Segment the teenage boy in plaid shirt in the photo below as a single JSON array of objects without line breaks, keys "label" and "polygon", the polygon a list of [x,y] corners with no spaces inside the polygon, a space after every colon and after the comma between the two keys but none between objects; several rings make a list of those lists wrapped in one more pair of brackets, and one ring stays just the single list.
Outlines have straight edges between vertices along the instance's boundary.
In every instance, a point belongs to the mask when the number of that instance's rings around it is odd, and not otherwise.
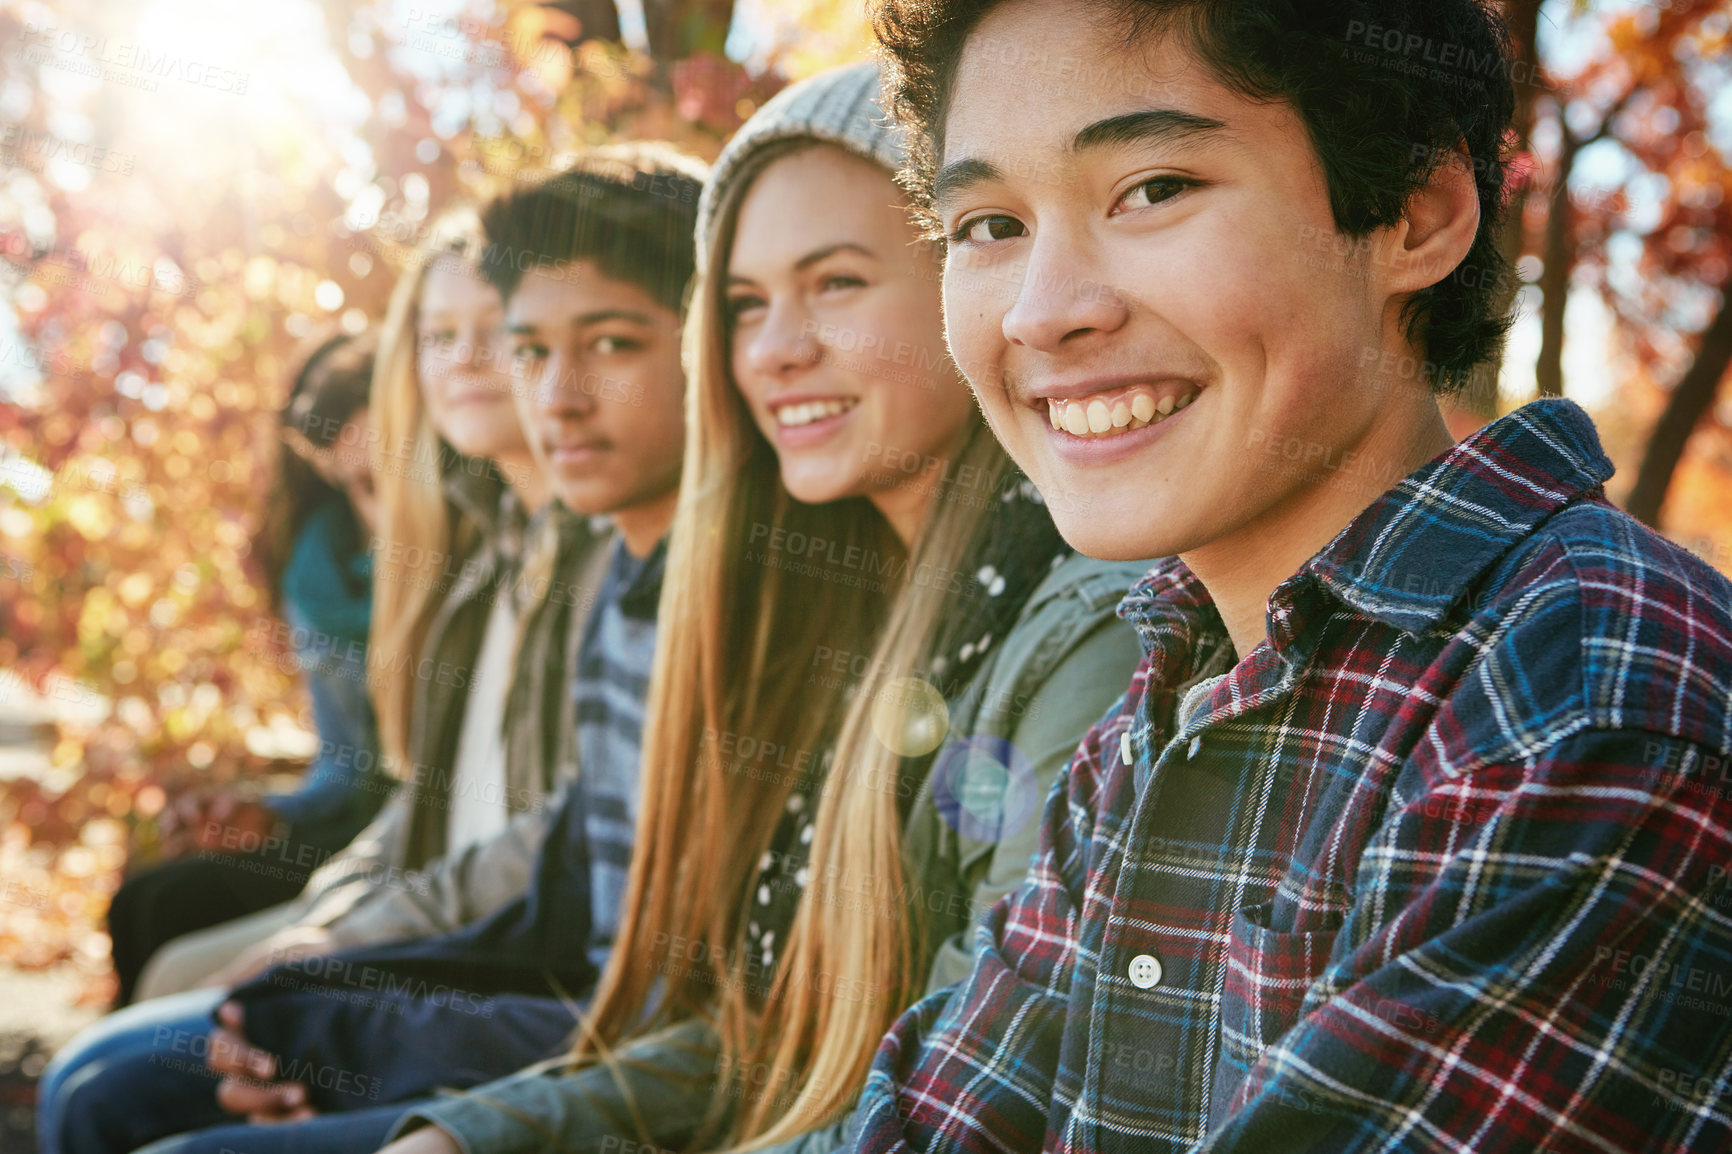
[{"label": "teenage boy in plaid shirt", "polygon": [[1566,401],[1537,401],[1453,445],[1433,394],[1488,365],[1499,347],[1504,144],[1513,105],[1507,42],[1498,18],[1474,0],[879,0],[897,110],[922,140],[911,183],[949,247],[944,294],[950,342],[998,436],[1041,488],[1088,498],[1053,502],[1060,529],[1084,553],[1111,558],[1169,555],[1123,603],[1148,655],[1122,704],[1091,732],[1053,795],[1029,879],[988,918],[970,980],[911,1009],[884,1042],[853,1129],[857,1150],[1254,1151],[1713,1150],[1732,1145],[1732,688],[1732,586],[1607,503],[1601,487],[1612,472],[1586,414]]}]

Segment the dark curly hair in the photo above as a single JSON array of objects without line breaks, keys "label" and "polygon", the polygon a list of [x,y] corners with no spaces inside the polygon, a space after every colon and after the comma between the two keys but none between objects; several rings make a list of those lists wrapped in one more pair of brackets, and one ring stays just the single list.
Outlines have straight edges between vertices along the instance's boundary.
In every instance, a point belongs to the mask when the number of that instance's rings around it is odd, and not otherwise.
[{"label": "dark curly hair", "polygon": [[591,263],[611,279],[638,285],[662,304],[678,312],[695,267],[696,211],[707,169],[703,163],[660,142],[636,142],[590,149],[568,170],[500,197],[482,209],[481,222],[488,244],[479,261],[482,274],[508,300],[529,270],[560,276],[573,264]]},{"label": "dark curly hair", "polygon": [[[1464,142],[1472,164],[1480,206],[1479,229],[1465,260],[1444,279],[1414,295],[1403,318],[1406,335],[1427,355],[1432,389],[1448,393],[1466,384],[1475,367],[1498,356],[1511,321],[1503,303],[1512,273],[1497,244],[1507,206],[1506,179],[1515,98],[1512,56],[1504,22],[1486,0],[1100,0],[1103,13],[1131,42],[1159,34],[1178,35],[1225,87],[1251,100],[1283,100],[1302,118],[1326,177],[1336,227],[1354,239],[1397,221],[1410,198]],[[957,64],[974,29],[1000,0],[876,0],[872,21],[884,52],[885,104],[913,131],[909,164],[902,177],[920,211],[929,213],[933,181],[943,149],[943,129]]]}]

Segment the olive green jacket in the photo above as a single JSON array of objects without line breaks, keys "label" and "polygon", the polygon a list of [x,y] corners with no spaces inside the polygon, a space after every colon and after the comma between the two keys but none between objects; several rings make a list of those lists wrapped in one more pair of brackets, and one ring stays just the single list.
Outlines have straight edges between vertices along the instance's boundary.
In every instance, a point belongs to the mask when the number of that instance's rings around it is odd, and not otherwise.
[{"label": "olive green jacket", "polygon": [[[524,891],[550,815],[552,793],[575,774],[575,758],[567,740],[568,662],[593,592],[584,582],[599,579],[596,558],[605,558],[610,537],[555,505],[527,521],[496,478],[458,473],[447,480],[446,495],[460,515],[452,561],[420,576],[448,590],[428,626],[421,659],[395,676],[413,676],[411,772],[378,816],[345,850],[317,870],[298,901],[297,924],[325,928],[341,949],[446,933],[499,909]],[[469,696],[470,678],[496,597],[511,597],[526,588],[505,712],[507,828],[498,836],[447,854],[450,808],[464,801],[451,795],[455,755]],[[553,551],[552,563],[531,576],[524,568],[527,542],[551,534],[539,547]]]},{"label": "olive green jacket", "polygon": [[[926,991],[931,992],[965,979],[972,965],[974,927],[997,900],[1023,880],[1037,845],[1041,810],[1051,786],[1090,727],[1121,697],[1143,652],[1133,629],[1116,618],[1116,605],[1147,567],[1139,563],[1106,563],[1073,554],[1036,588],[1015,625],[951,709],[952,737],[1004,739],[1023,756],[1015,760],[1001,822],[981,821],[1001,828],[997,841],[975,840],[965,834],[974,824],[949,820],[934,798],[936,774],[926,775],[905,826],[904,849],[908,877],[921,880],[925,892],[916,895],[926,919],[927,939],[936,943]],[[1032,771],[1032,781],[1017,780],[1019,770]],[[960,782],[947,782],[951,795],[960,792]]]}]

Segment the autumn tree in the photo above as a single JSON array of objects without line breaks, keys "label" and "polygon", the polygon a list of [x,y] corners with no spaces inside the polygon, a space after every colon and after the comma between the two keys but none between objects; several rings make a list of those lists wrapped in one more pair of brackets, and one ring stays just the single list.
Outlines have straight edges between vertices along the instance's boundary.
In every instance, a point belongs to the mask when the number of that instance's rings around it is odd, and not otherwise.
[{"label": "autumn tree", "polygon": [[[1728,82],[1732,10],[1723,1],[1681,0],[1670,5],[1624,12],[1607,19],[1604,53],[1584,67],[1554,102],[1559,176],[1546,226],[1547,325],[1535,376],[1543,394],[1562,395],[1563,300],[1572,284],[1586,282],[1606,300],[1643,376],[1667,391],[1665,404],[1644,448],[1626,504],[1632,514],[1657,525],[1677,467],[1693,434],[1723,437],[1724,428],[1709,418],[1732,356],[1732,167],[1715,140],[1712,104]],[[1602,150],[1602,167],[1618,166],[1620,178],[1611,189],[1585,186],[1571,193],[1569,178],[1591,146]]]},{"label": "autumn tree", "polygon": [[301,691],[248,554],[274,457],[285,364],[306,333],[326,324],[355,329],[378,316],[404,258],[442,206],[561,166],[576,149],[626,136],[667,138],[706,157],[782,83],[783,68],[826,66],[862,51],[861,25],[839,42],[821,2],[789,13],[817,24],[766,27],[751,69],[721,55],[732,4],[664,4],[649,15],[650,55],[623,44],[612,5],[478,3],[444,16],[386,1],[305,0],[227,10],[222,20],[192,20],[201,0],[59,0],[52,9],[0,0],[0,96],[0,335],[0,672],[89,710],[65,710],[47,777],[0,781],[0,864],[42,891],[43,901],[0,907],[0,954],[44,963],[86,948],[118,865],[115,823],[146,836],[166,793],[184,782],[233,779],[291,765],[310,737]]}]

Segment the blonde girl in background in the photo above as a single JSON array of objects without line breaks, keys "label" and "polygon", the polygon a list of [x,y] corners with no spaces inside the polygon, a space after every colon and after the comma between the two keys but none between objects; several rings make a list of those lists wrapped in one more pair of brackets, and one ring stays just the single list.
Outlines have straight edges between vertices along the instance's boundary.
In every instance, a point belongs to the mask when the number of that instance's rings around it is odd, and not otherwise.
[{"label": "blonde girl in background", "polygon": [[[38,1094],[40,1147],[46,1152],[130,1149],[160,1136],[159,1118],[181,1110],[180,1091],[208,1098],[218,1081],[156,1059],[163,1039],[205,1035],[228,987],[293,958],[443,932],[492,912],[525,889],[547,796],[563,771],[555,744],[540,741],[541,725],[512,725],[512,715],[541,718],[542,693],[562,693],[564,676],[544,677],[540,657],[569,622],[568,606],[536,604],[532,583],[521,581],[527,542],[575,559],[595,541],[536,540],[548,489],[531,456],[502,357],[500,296],[475,270],[486,243],[475,211],[461,208],[438,221],[397,286],[381,337],[370,402],[378,517],[368,663],[385,767],[398,784],[377,819],[313,874],[300,896],[283,905],[172,942],[157,953],[139,982],[139,1002],[89,1029],[56,1056]],[[511,693],[517,663],[535,672],[519,695]],[[115,1109],[120,1101],[146,1103],[151,1109]]]}]

